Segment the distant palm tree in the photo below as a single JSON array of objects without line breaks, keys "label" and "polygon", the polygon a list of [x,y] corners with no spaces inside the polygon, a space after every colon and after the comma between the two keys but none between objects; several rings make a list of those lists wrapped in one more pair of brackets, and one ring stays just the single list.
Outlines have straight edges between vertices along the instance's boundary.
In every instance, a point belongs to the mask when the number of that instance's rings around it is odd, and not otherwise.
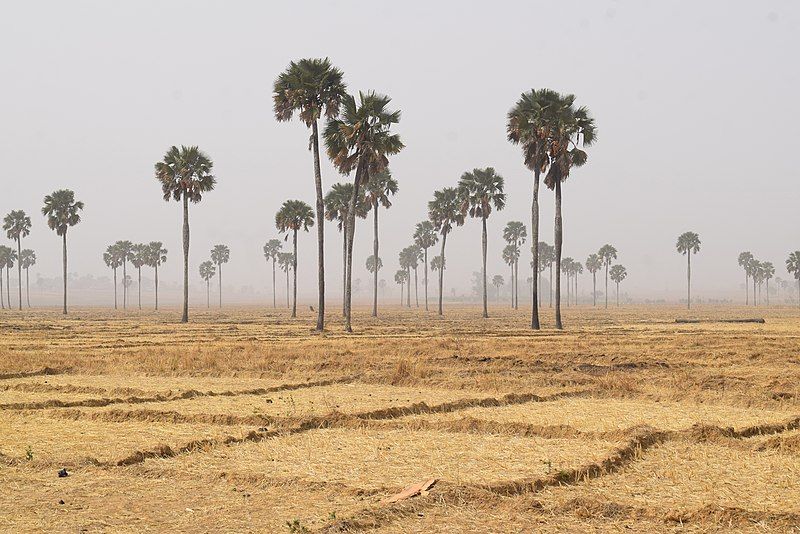
[{"label": "distant palm tree", "polygon": [[540,272],[544,271],[545,267],[549,268],[549,307],[553,307],[553,264],[555,260],[555,248],[551,245],[540,240],[538,249],[540,266]]},{"label": "distant palm tree", "polygon": [[588,271],[592,274],[593,290],[592,294],[593,296],[593,306],[596,306],[596,272],[603,268],[603,259],[597,254],[590,254],[586,261],[586,267]]},{"label": "distant palm tree", "polygon": [[434,246],[438,241],[438,236],[433,225],[428,219],[417,224],[413,236],[415,244],[422,249],[423,253],[424,279],[425,310],[428,311],[428,248]]},{"label": "distant palm tree", "polygon": [[341,104],[346,95],[346,86],[343,80],[343,73],[331,64],[328,58],[322,59],[305,58],[298,61],[292,61],[284,72],[280,74],[274,84],[273,93],[274,111],[276,119],[281,122],[290,120],[296,111],[303,123],[312,130],[309,147],[313,154],[316,201],[317,238],[318,260],[318,302],[316,331],[324,330],[325,297],[324,254],[324,208],[323,189],[320,166],[318,121],[323,118],[332,119],[338,116]]},{"label": "distant palm tree", "polygon": [[138,280],[137,284],[138,292],[138,307],[141,311],[141,268],[147,264],[149,249],[147,245],[141,244],[134,244],[132,248],[132,252],[130,260],[134,268],[136,268],[138,272]]},{"label": "distant palm tree", "polygon": [[746,297],[746,305],[749,305],[749,278],[751,271],[752,263],[754,260],[753,254],[749,251],[745,251],[740,253],[738,257],[738,264],[744,269],[746,277],[746,283],[745,287]]},{"label": "distant palm tree", "polygon": [[409,285],[406,295],[407,307],[411,307],[410,298],[411,293],[410,288],[410,272],[416,261],[415,255],[410,246],[400,250],[398,257],[398,262],[401,268],[406,271],[406,279]]},{"label": "distant palm tree", "polygon": [[212,160],[196,146],[183,146],[179,149],[173,145],[167,152],[162,161],[155,164],[155,176],[162,186],[163,200],[168,201],[172,198],[177,201],[181,201],[183,205],[183,226],[182,230],[184,265],[184,290],[182,322],[188,322],[189,264],[189,244],[190,240],[189,221],[189,202],[198,203],[202,200],[202,194],[214,189],[217,179],[212,175],[213,165]]},{"label": "distant palm tree", "polygon": [[800,307],[800,251],[795,251],[790,253],[788,258],[785,263],[787,271],[794,276],[798,283],[798,304]]},{"label": "distant palm tree", "polygon": [[[338,228],[343,237],[343,248],[342,252],[343,268],[343,284],[342,313],[345,314],[345,302],[344,289],[346,284],[347,262],[347,233],[345,228],[348,220],[347,216],[353,192],[353,183],[338,183],[333,185],[331,189],[326,195],[324,199],[325,213],[325,218],[330,221],[338,221]],[[357,216],[361,218],[365,218],[370,208],[370,204],[362,193],[357,200],[356,204]]]},{"label": "distant palm tree", "polygon": [[570,257],[564,257],[561,262],[561,272],[566,275],[566,298],[566,303],[568,307],[570,304],[570,299],[571,277],[573,273],[574,265],[574,259]]},{"label": "distant palm tree", "polygon": [[[432,271],[437,272],[442,271],[446,269],[446,265],[442,256],[440,255],[436,255],[431,259],[430,263],[430,267]],[[440,292],[441,295],[441,289]]]},{"label": "distant palm tree", "polygon": [[499,301],[500,288],[504,285],[504,279],[502,275],[495,275],[492,279],[492,284],[496,289],[496,300]]},{"label": "distant palm tree", "polygon": [[277,239],[270,239],[263,247],[264,255],[268,263],[272,259],[272,272],[273,304],[273,308],[276,308],[276,264],[278,255],[282,248],[282,242]]},{"label": "distant palm tree", "polygon": [[[373,255],[379,258],[378,216],[379,206],[381,205],[388,209],[393,205],[389,197],[396,195],[399,188],[397,181],[393,178],[389,169],[385,168],[384,170],[371,174],[365,186],[365,192],[367,201],[373,212],[373,230],[374,234],[373,245]],[[373,278],[374,291],[373,296],[373,307],[372,316],[377,317],[377,299],[378,273],[376,269]]]},{"label": "distant palm tree", "polygon": [[[441,248],[442,268],[445,263],[445,250],[446,240],[448,235],[454,226],[460,226],[464,224],[464,214],[460,208],[460,200],[456,188],[445,188],[434,192],[434,199],[428,202],[429,216],[435,230],[439,232],[442,237],[442,244]],[[444,268],[439,269],[439,287],[438,314],[443,316],[443,280]]]},{"label": "distant palm tree", "polygon": [[687,255],[687,308],[690,308],[691,298],[691,255],[697,253],[700,249],[701,242],[698,234],[693,232],[685,232],[679,236],[676,244],[676,248],[679,253]]},{"label": "distant palm tree", "polygon": [[206,282],[207,286],[207,308],[210,308],[210,279],[215,275],[216,271],[215,264],[211,261],[205,261],[200,264],[199,269],[200,275],[202,279]]},{"label": "distant palm tree", "polygon": [[155,297],[155,310],[158,310],[158,292],[159,284],[158,269],[167,259],[168,250],[163,247],[163,242],[152,241],[147,246],[147,252],[146,265],[154,269],[155,283],[154,281]]},{"label": "distant palm tree", "polygon": [[515,269],[517,265],[520,254],[519,248],[515,244],[511,243],[505,246],[502,252],[502,258],[505,263],[510,266],[510,277],[512,286],[511,297],[511,308],[514,309],[516,302],[515,294],[516,290],[517,275],[515,273]]},{"label": "distant palm tree", "polygon": [[475,169],[465,172],[459,180],[458,191],[461,202],[461,209],[464,214],[468,213],[470,217],[480,219],[482,226],[482,238],[481,242],[482,260],[481,278],[482,282],[483,318],[488,318],[488,286],[486,265],[487,261],[487,220],[493,209],[499,211],[504,209],[506,196],[504,192],[504,180],[491,166],[484,169]]},{"label": "distant palm tree", "polygon": [[[128,275],[126,270],[127,262],[131,261],[133,254],[133,242],[126,240],[116,241],[115,246],[121,258],[123,270],[123,281],[127,280]],[[127,290],[128,284],[123,283],[123,309],[126,309],[127,299]]]},{"label": "distant palm tree", "polygon": [[608,243],[600,248],[597,254],[605,267],[605,308],[608,309],[608,286],[609,268],[613,260],[617,258],[617,249]]},{"label": "distant palm tree", "polygon": [[[753,280],[753,294],[754,306],[758,305],[760,298],[760,292],[761,284],[763,281],[763,276],[762,263],[754,258],[750,263],[750,275]],[[757,290],[758,292],[758,297],[757,294]]]},{"label": "distant palm tree", "polygon": [[[13,210],[5,216],[3,227],[9,239],[16,241],[17,245],[17,256],[21,259],[21,238],[29,236],[31,225],[31,219],[21,210]],[[21,261],[17,263],[18,269],[19,305],[19,310],[22,310],[22,297],[21,276],[22,264]]]},{"label": "distant palm tree", "polygon": [[[366,260],[366,267],[369,273],[376,273],[383,268],[383,263],[380,257],[377,257],[371,254]],[[378,286],[376,284],[374,287],[374,291],[378,292],[377,291]]]},{"label": "distant palm tree", "polygon": [[596,139],[596,126],[586,107],[575,107],[575,95],[561,95],[553,102],[552,113],[552,120],[547,120],[547,154],[550,164],[544,180],[545,185],[555,193],[555,274],[556,278],[555,297],[556,305],[555,312],[557,329],[563,329],[560,310],[560,281],[561,259],[563,244],[562,197],[562,184],[569,176],[572,168],[582,166],[586,163],[588,156],[579,146],[586,147],[592,145]]},{"label": "distant palm tree", "polygon": [[276,227],[279,231],[286,234],[286,240],[291,232],[293,239],[292,267],[293,273],[293,290],[292,317],[296,317],[297,297],[297,237],[298,231],[302,229],[307,232],[309,228],[314,226],[314,213],[310,206],[304,202],[299,200],[286,200],[275,216]]},{"label": "distant palm tree", "polygon": [[616,299],[617,307],[619,307],[619,284],[626,278],[627,274],[625,267],[621,265],[613,265],[610,271],[610,276],[612,280],[616,283]]},{"label": "distant palm tree", "polygon": [[359,93],[359,99],[347,94],[342,101],[342,113],[340,118],[330,120],[327,125],[323,134],[328,154],[333,163],[342,174],[347,175],[354,171],[353,189],[346,227],[347,236],[347,272],[345,294],[346,302],[345,331],[351,332],[352,274],[352,251],[355,228],[356,206],[363,185],[367,184],[369,177],[384,171],[388,166],[388,157],[399,153],[404,147],[398,135],[391,132],[391,128],[400,121],[400,112],[388,110],[391,98],[370,91],[369,93]]},{"label": "distant palm tree", "polygon": [[[514,247],[515,251],[515,261],[512,267],[511,289],[512,301],[512,308],[518,309],[518,261],[520,254],[520,248],[525,242],[527,235],[527,230],[524,224],[519,221],[509,221],[503,231],[503,237],[505,241]],[[504,250],[503,254],[504,258],[506,254]]]},{"label": "distant palm tree", "polygon": [[[17,252],[11,248],[4,245],[0,245],[0,302],[4,310],[6,307],[6,298],[8,303],[8,309],[11,310],[10,291],[10,285],[9,281],[10,275],[10,268],[14,266],[14,262],[17,258]],[[2,269],[6,268],[6,287],[3,291],[2,282]],[[5,300],[3,295],[5,291]]]},{"label": "distant palm tree", "polygon": [[117,269],[123,264],[118,250],[115,243],[108,246],[106,250],[103,254],[103,259],[105,264],[112,269],[114,285],[114,308],[118,309],[117,296]]},{"label": "distant palm tree", "polygon": [[22,267],[26,272],[26,293],[27,307],[30,308],[29,281],[29,270],[36,262],[36,256],[34,251],[30,249],[22,249],[20,256],[20,263]]},{"label": "distant palm tree", "polygon": [[574,300],[576,307],[578,304],[578,275],[582,274],[584,269],[582,264],[578,261],[574,261],[572,265],[572,271],[574,286]]},{"label": "distant palm tree", "polygon": [[769,307],[769,280],[774,277],[775,269],[774,265],[770,262],[762,262],[763,276],[766,283],[766,303]]},{"label": "distant palm tree", "polygon": [[67,314],[67,231],[69,227],[74,226],[81,221],[80,212],[84,207],[83,202],[75,200],[73,191],[69,190],[57,190],[45,197],[42,213],[47,219],[48,227],[55,231],[58,235],[62,237],[63,247],[63,282],[64,286],[63,307],[63,314]]},{"label": "distant palm tree", "polygon": [[278,255],[278,264],[280,269],[286,273],[286,292],[287,310],[290,306],[290,295],[289,276],[289,272],[294,264],[294,260],[295,256],[289,252],[280,252]]},{"label": "distant palm tree", "polygon": [[400,304],[403,305],[404,295],[404,286],[408,279],[408,273],[406,269],[401,269],[395,272],[394,278],[395,282],[401,287]]},{"label": "distant palm tree", "polygon": [[219,244],[214,246],[210,252],[211,261],[217,265],[218,274],[219,296],[219,307],[222,308],[222,265],[228,262],[230,258],[230,250],[228,246],[221,244]]}]

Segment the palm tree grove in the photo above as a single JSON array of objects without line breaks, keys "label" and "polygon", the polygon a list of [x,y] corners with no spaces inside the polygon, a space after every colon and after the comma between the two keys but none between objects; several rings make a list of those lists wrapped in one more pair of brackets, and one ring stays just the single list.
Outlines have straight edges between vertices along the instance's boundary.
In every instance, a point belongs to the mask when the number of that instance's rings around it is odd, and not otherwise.
[{"label": "palm tree grove", "polygon": [[681,2],[289,2],[62,2],[45,0],[4,5],[0,61],[0,147],[7,183],[0,201],[0,532],[414,533],[800,532],[800,250],[797,171],[790,156],[798,140],[800,4],[781,0]]}]

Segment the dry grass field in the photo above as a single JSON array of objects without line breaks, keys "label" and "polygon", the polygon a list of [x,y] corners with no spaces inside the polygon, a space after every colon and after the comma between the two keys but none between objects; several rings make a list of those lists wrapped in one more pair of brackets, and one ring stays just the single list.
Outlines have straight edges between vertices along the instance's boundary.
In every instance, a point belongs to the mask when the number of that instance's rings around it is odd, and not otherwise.
[{"label": "dry grass field", "polygon": [[[527,329],[528,312],[497,307],[486,321],[475,308],[451,306],[444,318],[417,309],[387,308],[376,321],[362,308],[355,316],[356,334],[344,335],[335,316],[324,335],[314,334],[311,311],[292,321],[284,310],[248,308],[194,313],[190,325],[177,324],[178,313],[77,309],[64,319],[56,310],[0,313],[0,518],[2,531],[215,532],[617,532],[800,531],[800,314],[797,309],[629,307],[609,310],[577,307],[565,308],[566,331]],[[409,485],[436,478],[430,491],[398,502],[383,502]],[[676,325],[675,318],[719,319],[764,316],[766,324],[706,322]]]}]

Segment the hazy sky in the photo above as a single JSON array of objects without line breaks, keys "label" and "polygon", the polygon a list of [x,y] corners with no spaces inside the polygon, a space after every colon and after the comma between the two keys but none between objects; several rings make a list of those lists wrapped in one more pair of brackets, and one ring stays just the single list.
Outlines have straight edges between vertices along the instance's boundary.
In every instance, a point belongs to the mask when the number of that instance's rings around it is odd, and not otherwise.
[{"label": "hazy sky", "polygon": [[[744,248],[776,265],[778,276],[787,277],[783,264],[789,251],[800,248],[797,169],[800,26],[800,4],[791,1],[581,2],[226,2],[5,1],[0,24],[0,160],[3,164],[0,212],[24,208],[35,224],[24,246],[36,249],[39,260],[31,275],[58,276],[61,246],[39,212],[44,195],[58,188],[71,188],[86,205],[82,224],[70,231],[71,272],[107,275],[101,256],[106,245],[118,239],[163,241],[171,253],[161,279],[177,283],[180,275],[180,204],[163,202],[152,168],[171,144],[197,144],[213,158],[219,186],[190,212],[192,235],[190,276],[198,286],[197,266],[216,242],[232,248],[225,279],[233,286],[252,285],[263,292],[268,281],[261,246],[277,234],[273,216],[284,199],[297,198],[313,204],[313,177],[307,130],[299,122],[276,123],[271,108],[271,83],[293,58],[328,56],[344,73],[350,91],[375,90],[389,95],[403,116],[397,130],[408,147],[390,163],[401,188],[390,211],[381,213],[383,278],[392,281],[399,249],[408,244],[415,223],[425,218],[433,189],[454,185],[464,170],[491,165],[506,179],[507,209],[492,215],[489,224],[490,275],[508,273],[500,258],[502,226],[514,218],[530,225],[531,176],[523,166],[520,151],[505,140],[505,115],[522,91],[543,87],[574,93],[596,118],[599,135],[586,167],[575,171],[564,187],[564,254],[582,261],[606,241],[615,245],[629,273],[625,288],[634,297],[680,296],[684,288],[685,260],[674,251],[676,236],[687,229],[699,232],[703,245],[692,266],[698,296],[735,295],[744,279],[735,258]],[[470,273],[480,266],[479,222],[471,219],[448,238],[447,286],[468,287]],[[300,293],[310,296],[315,292],[315,232],[300,237]],[[326,258],[332,295],[341,290],[341,235],[328,223]],[[369,280],[363,262],[371,252],[371,224],[357,227],[354,276]],[[552,243],[553,195],[542,193],[542,238]],[[324,160],[322,169],[324,188],[344,179]]]}]

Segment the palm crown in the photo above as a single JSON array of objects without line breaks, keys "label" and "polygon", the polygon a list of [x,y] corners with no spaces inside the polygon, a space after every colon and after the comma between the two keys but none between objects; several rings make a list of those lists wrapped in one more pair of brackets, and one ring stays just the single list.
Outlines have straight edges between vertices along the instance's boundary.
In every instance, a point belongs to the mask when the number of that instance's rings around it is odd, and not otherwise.
[{"label": "palm crown", "polygon": [[22,249],[20,257],[20,263],[23,269],[31,268],[36,262],[36,256],[34,251],[30,249]]},{"label": "palm crown", "polygon": [[215,275],[216,271],[216,267],[212,261],[205,261],[200,264],[199,268],[199,272],[202,279],[207,282]]},{"label": "palm crown", "polygon": [[370,255],[366,260],[366,267],[369,272],[373,274],[376,270],[380,270],[383,266],[381,258],[377,256],[377,263],[375,255]]},{"label": "palm crown", "polygon": [[47,221],[48,227],[55,231],[59,236],[63,236],[67,231],[68,227],[77,225],[81,220],[80,212],[84,207],[84,203],[80,201],[76,201],[74,197],[74,191],[64,189],[55,191],[44,198],[44,205],[42,209],[42,214],[47,217]]},{"label": "palm crown", "polygon": [[509,265],[513,265],[518,259],[520,255],[519,249],[512,244],[510,244],[505,246],[502,252],[502,257],[504,262]]},{"label": "palm crown", "polygon": [[414,242],[420,247],[424,249],[434,246],[438,241],[438,236],[433,224],[428,220],[417,223],[413,236]]},{"label": "palm crown", "polygon": [[149,251],[146,245],[142,244],[133,244],[130,260],[134,268],[140,268],[146,264],[147,259],[147,255]]},{"label": "palm crown", "polygon": [[793,274],[796,279],[800,279],[800,251],[793,251],[789,256],[785,263],[787,271],[791,274]]},{"label": "palm crown", "polygon": [[586,267],[589,272],[594,274],[601,269],[603,265],[603,261],[600,256],[601,255],[596,254],[590,254],[585,263],[586,263]]},{"label": "palm crown", "polygon": [[31,226],[31,219],[21,210],[13,210],[4,217],[3,229],[6,231],[8,239],[14,240],[18,240],[29,235]]},{"label": "palm crown", "polygon": [[[349,210],[349,206],[352,196],[354,187],[352,183],[337,183],[332,186],[330,191],[326,195],[324,199],[325,213],[325,218],[330,221],[338,221],[338,229],[341,231],[346,223]],[[364,195],[360,194],[356,204],[356,217],[365,218],[370,208],[370,204]]]},{"label": "palm crown", "polygon": [[155,164],[155,177],[161,183],[164,200],[168,201],[171,197],[178,202],[184,196],[190,201],[196,203],[201,201],[203,193],[213,190],[217,179],[212,175],[213,165],[212,160],[196,146],[172,146],[167,152],[162,161]]},{"label": "palm crown", "polygon": [[458,190],[461,202],[461,210],[475,218],[488,218],[493,208],[498,211],[503,209],[505,205],[504,181],[502,177],[497,174],[493,168],[489,167],[483,169],[476,169],[464,173],[459,181]]},{"label": "palm crown", "polygon": [[163,242],[152,241],[147,246],[148,250],[147,252],[146,265],[153,267],[159,266],[167,261],[167,255],[168,251],[163,246]]},{"label": "palm crown", "polygon": [[523,222],[517,221],[509,221],[503,231],[503,236],[504,240],[510,243],[515,243],[522,244],[525,242],[527,235],[527,230]]},{"label": "palm crown", "polygon": [[294,254],[290,252],[279,252],[277,256],[278,265],[283,271],[288,271],[293,265]]},{"label": "palm crown", "polygon": [[225,245],[220,244],[214,246],[210,253],[211,261],[217,264],[223,264],[228,262],[230,257],[230,252],[229,248]]},{"label": "palm crown", "polygon": [[289,231],[307,230],[314,225],[314,214],[312,208],[304,202],[299,200],[286,200],[275,216],[275,223],[278,230],[283,233],[287,233],[287,239]]},{"label": "palm crown", "polygon": [[307,126],[320,119],[323,115],[329,119],[337,116],[343,99],[346,95],[346,87],[343,81],[343,73],[337,68],[332,66],[328,58],[321,59],[311,58],[291,62],[288,68],[278,76],[273,87],[273,100],[275,117],[279,121],[289,121],[296,111],[301,119]]},{"label": "palm crown", "polygon": [[429,217],[435,229],[443,235],[445,235],[451,231],[454,225],[459,226],[463,225],[465,217],[461,209],[458,193],[455,188],[444,188],[434,192],[434,199],[428,203]]},{"label": "palm crown", "polygon": [[554,125],[556,116],[554,112],[560,108],[561,102],[561,96],[555,91],[548,89],[539,89],[523,93],[517,103],[508,114],[507,129],[508,140],[515,144],[520,144],[523,150],[524,162],[529,169],[544,172],[549,164],[549,160],[547,152],[548,144]]},{"label": "palm crown", "polygon": [[681,254],[693,253],[696,254],[700,249],[701,242],[698,234],[693,232],[685,232],[679,236],[676,245],[677,251]]},{"label": "palm crown", "polygon": [[626,278],[627,274],[625,267],[621,265],[615,265],[611,267],[609,274],[610,278],[616,283],[620,283]]},{"label": "palm crown", "polygon": [[597,254],[605,265],[608,266],[610,265],[611,261],[617,258],[617,252],[616,248],[609,244],[604,244],[599,250]]},{"label": "palm crown", "polygon": [[543,241],[540,241],[539,243],[538,250],[540,267],[540,271],[554,262],[555,258],[555,247]]},{"label": "palm crown", "polygon": [[393,177],[388,167],[378,172],[371,173],[365,187],[365,193],[367,201],[370,206],[376,206],[379,204],[389,209],[392,205],[390,197],[396,195],[399,189],[397,181]]},{"label": "palm crown", "polygon": [[545,141],[550,162],[550,166],[544,181],[550,189],[554,189],[557,181],[565,181],[568,177],[572,168],[584,165],[587,160],[587,153],[578,147],[592,145],[596,139],[596,126],[586,107],[575,108],[575,95],[563,95],[553,103],[553,108],[548,112],[549,122],[548,140]]},{"label": "palm crown", "polygon": [[264,255],[267,259],[276,260],[278,254],[282,248],[282,242],[277,239],[271,239],[264,245],[263,249]]},{"label": "palm crown", "polygon": [[431,259],[430,265],[432,270],[435,271],[446,269],[446,262],[440,254]]}]

